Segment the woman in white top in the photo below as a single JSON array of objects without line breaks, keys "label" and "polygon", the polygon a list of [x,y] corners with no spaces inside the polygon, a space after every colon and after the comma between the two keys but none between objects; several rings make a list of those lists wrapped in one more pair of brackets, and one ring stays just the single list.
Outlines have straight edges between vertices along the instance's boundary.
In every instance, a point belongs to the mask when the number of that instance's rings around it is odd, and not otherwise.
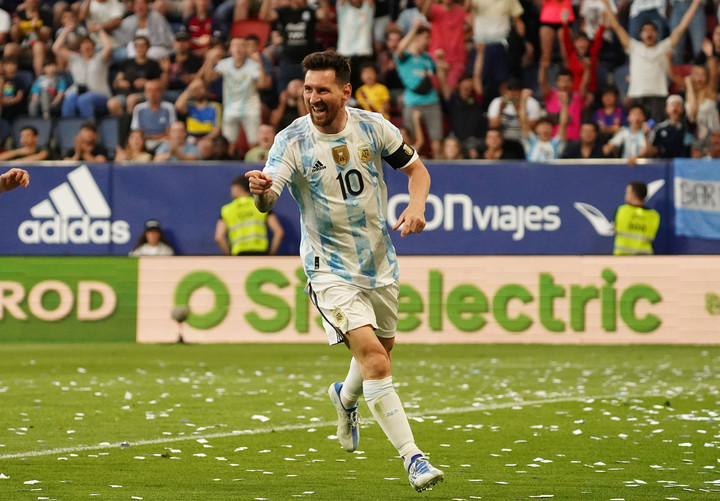
[{"label": "woman in white top", "polygon": [[145,231],[139,238],[129,255],[133,257],[146,256],[171,256],[175,255],[174,249],[164,234],[158,220],[151,219],[145,222]]},{"label": "woman in white top", "polygon": [[685,110],[689,121],[697,124],[697,138],[703,140],[713,131],[720,130],[720,121],[718,117],[718,107],[715,99],[718,79],[718,63],[713,53],[712,41],[706,40],[703,44],[703,51],[707,57],[707,66],[699,65],[694,66],[690,74],[684,80],[686,91],[686,97]]}]

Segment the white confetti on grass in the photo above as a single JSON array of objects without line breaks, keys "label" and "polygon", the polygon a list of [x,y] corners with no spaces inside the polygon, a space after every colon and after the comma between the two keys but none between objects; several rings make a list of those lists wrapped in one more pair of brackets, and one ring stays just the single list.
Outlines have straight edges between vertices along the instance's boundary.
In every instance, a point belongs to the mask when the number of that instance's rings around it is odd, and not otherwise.
[{"label": "white confetti on grass", "polygon": [[27,480],[29,481],[24,481],[24,484],[27,485],[33,485],[41,482],[38,480]]},{"label": "white confetti on grass", "polygon": [[256,414],[252,416],[251,419],[260,421],[261,422],[266,422],[270,420],[270,418],[266,416],[257,414]]}]

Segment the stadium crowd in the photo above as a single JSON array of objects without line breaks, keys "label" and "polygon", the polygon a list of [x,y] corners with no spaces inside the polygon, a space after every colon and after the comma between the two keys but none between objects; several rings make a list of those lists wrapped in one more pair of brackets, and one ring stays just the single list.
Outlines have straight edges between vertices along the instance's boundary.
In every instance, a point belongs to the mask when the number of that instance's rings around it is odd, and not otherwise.
[{"label": "stadium crowd", "polygon": [[333,49],[351,60],[353,93],[351,105],[383,113],[426,158],[452,160],[470,159],[546,161],[558,158],[625,158],[631,166],[638,158],[720,158],[720,124],[717,101],[720,34],[718,0],[463,0],[188,0],[85,0],[77,1],[3,0],[0,11],[0,44],[2,48],[0,115],[0,160],[38,161],[63,159],[124,162],[226,160],[264,161],[276,133],[304,113],[302,59],[315,50]]}]

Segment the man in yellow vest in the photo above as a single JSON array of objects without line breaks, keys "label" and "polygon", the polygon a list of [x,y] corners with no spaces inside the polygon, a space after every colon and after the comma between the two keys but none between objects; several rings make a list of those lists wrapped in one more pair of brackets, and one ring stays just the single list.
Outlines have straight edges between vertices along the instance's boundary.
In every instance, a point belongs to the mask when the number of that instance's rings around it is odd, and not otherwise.
[{"label": "man in yellow vest", "polygon": [[[221,215],[216,225],[215,239],[222,252],[226,255],[276,255],[284,236],[284,230],[277,216],[272,213],[261,213],[255,206],[254,200],[249,190],[249,180],[242,174],[235,177],[231,184],[231,194],[233,201],[223,206],[221,210]],[[268,241],[268,227],[272,233],[272,242]]]},{"label": "man in yellow vest", "polygon": [[647,186],[644,182],[634,181],[626,185],[625,204],[618,208],[615,219],[615,232],[614,255],[653,255],[653,249],[652,245],[658,230],[660,219],[659,212],[644,206],[644,200],[647,195]]}]

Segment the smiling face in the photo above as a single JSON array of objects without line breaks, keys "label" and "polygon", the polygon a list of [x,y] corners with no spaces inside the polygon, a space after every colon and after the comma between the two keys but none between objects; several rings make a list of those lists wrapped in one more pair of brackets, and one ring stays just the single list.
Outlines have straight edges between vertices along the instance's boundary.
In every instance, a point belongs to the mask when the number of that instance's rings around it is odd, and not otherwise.
[{"label": "smiling face", "polygon": [[342,85],[336,80],[335,70],[310,70],[306,71],[303,96],[306,106],[309,112],[313,123],[319,131],[328,134],[335,134],[343,130],[347,116],[345,109],[345,103],[351,95],[351,85],[347,83]]}]

